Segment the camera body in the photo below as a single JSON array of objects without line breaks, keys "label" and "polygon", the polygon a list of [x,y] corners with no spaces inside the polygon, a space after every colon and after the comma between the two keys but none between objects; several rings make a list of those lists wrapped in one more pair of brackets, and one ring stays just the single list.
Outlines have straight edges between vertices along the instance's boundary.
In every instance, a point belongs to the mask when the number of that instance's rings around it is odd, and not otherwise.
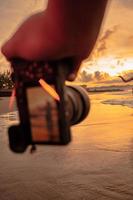
[{"label": "camera body", "polygon": [[[15,152],[20,153],[24,152],[29,145],[33,146],[37,144],[49,144],[53,145],[55,144],[64,145],[68,144],[71,140],[71,135],[70,126],[74,124],[78,123],[85,118],[89,111],[90,107],[88,96],[84,93],[83,89],[75,88],[71,86],[65,86],[65,81],[71,69],[71,63],[68,61],[60,61],[47,63],[41,62],[29,62],[22,60],[14,60],[12,62],[13,74],[12,78],[15,84],[16,96],[17,104],[19,113],[20,123],[21,124],[10,127],[8,132],[9,134],[9,143],[11,150]],[[40,86],[39,81],[42,78],[59,96],[58,100],[52,96]],[[77,102],[78,96],[80,100],[77,104]],[[76,117],[78,113],[79,117]]]}]

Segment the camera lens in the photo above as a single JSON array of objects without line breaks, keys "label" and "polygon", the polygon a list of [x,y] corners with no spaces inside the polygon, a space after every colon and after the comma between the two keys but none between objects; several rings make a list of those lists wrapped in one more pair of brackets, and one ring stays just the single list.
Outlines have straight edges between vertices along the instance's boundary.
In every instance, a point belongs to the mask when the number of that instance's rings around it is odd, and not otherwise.
[{"label": "camera lens", "polygon": [[90,108],[90,101],[87,93],[82,87],[78,86],[67,86],[66,89],[66,99],[67,103],[66,104],[68,108],[66,109],[67,111],[66,115],[67,115],[68,120],[69,120],[71,125],[77,124],[78,123],[82,121],[88,115]]}]

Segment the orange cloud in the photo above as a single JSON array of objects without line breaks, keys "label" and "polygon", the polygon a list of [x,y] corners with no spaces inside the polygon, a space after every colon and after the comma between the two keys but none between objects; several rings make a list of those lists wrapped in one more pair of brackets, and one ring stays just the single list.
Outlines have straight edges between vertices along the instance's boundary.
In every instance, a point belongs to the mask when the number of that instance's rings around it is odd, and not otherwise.
[{"label": "orange cloud", "polygon": [[111,78],[108,73],[104,72],[96,71],[93,73],[89,73],[84,70],[85,71],[82,71],[79,75],[77,79],[77,81],[86,82],[100,82],[103,81],[101,82],[106,81],[111,79]]},{"label": "orange cloud", "polygon": [[93,59],[100,57],[107,53],[107,52],[110,48],[110,43],[113,35],[116,34],[117,34],[117,30],[119,29],[119,25],[116,25],[112,27],[111,28],[104,31],[102,35],[101,33],[101,37],[99,37],[99,38],[96,45],[93,53],[92,56]]}]

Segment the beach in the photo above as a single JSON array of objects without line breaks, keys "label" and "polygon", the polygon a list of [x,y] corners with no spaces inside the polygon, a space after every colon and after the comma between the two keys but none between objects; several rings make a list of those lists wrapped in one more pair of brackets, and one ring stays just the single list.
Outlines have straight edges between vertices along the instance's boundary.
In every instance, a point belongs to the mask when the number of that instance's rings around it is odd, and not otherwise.
[{"label": "beach", "polygon": [[[130,104],[122,103],[133,99],[133,96],[130,91],[120,92],[96,93],[91,93],[89,94],[91,101],[91,108],[89,116],[80,124],[73,127],[72,132],[73,140],[68,146],[38,146],[36,152],[31,155],[29,149],[23,154],[15,154],[9,150],[8,143],[7,130],[10,125],[18,122],[16,107],[12,112],[8,112],[8,106],[9,98],[0,98],[0,153],[0,200],[54,200],[133,200],[133,109],[130,102]],[[124,97],[125,101],[121,101]]]}]

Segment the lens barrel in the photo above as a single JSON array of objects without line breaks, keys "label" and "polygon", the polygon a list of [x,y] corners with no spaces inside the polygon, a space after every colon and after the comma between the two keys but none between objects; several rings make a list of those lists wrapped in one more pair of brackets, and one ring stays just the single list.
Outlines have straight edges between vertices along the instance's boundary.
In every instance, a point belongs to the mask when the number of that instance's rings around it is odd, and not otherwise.
[{"label": "lens barrel", "polygon": [[82,121],[88,114],[90,110],[90,101],[87,92],[80,86],[67,86],[66,89],[66,97],[67,113],[66,113],[68,118],[71,125],[74,125]]}]

